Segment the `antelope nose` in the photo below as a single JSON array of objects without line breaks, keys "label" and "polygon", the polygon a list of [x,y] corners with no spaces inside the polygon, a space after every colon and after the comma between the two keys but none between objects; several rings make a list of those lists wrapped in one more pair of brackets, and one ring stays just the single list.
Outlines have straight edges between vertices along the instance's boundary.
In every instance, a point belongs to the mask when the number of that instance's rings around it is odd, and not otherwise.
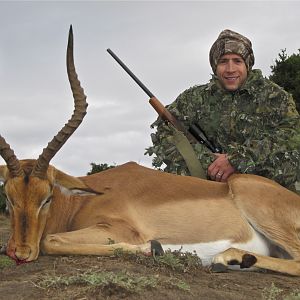
[{"label": "antelope nose", "polygon": [[21,261],[26,260],[29,258],[31,251],[30,247],[26,246],[18,246],[20,247],[16,247],[15,256],[17,259]]}]

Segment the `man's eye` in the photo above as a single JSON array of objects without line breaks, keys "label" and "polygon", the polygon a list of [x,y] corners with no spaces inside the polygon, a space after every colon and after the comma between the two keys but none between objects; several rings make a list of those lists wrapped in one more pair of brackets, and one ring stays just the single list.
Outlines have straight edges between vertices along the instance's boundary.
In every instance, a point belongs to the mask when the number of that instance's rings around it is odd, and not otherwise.
[{"label": "man's eye", "polygon": [[243,60],[239,59],[237,59],[236,58],[235,63],[239,64],[243,63]]}]

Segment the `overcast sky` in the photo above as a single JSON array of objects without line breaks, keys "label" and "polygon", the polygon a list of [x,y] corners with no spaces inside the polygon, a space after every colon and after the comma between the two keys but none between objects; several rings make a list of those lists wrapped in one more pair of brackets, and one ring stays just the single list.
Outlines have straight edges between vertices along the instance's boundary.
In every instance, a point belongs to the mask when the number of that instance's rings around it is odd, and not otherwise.
[{"label": "overcast sky", "polygon": [[300,1],[175,1],[106,1],[19,1],[0,1],[0,133],[13,148],[18,158],[37,158],[47,144],[69,118],[73,110],[73,100],[67,79],[65,63],[65,54],[69,24],[73,25],[76,69],[89,103],[88,112],[82,124],[50,163],[72,175],[84,175],[90,168],[90,163],[122,164],[128,161],[135,161],[143,165],[151,166],[151,158],[144,156],[145,148],[151,144],[150,135],[150,125],[156,118],[156,113],[148,103],[148,97],[117,64],[105,50],[109,47],[123,60],[163,104],[171,103],[183,91],[193,85],[206,83],[210,78],[211,71],[208,60],[209,49],[221,31],[228,28],[246,35],[252,41],[256,60],[255,67],[262,69],[265,76],[270,75],[270,69],[281,50],[286,48],[288,54],[296,53],[300,47]]}]

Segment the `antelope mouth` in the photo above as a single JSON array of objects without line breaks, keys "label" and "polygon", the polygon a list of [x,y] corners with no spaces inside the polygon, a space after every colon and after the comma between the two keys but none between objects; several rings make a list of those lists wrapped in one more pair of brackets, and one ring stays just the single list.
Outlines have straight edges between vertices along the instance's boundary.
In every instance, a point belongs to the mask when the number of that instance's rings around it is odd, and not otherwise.
[{"label": "antelope mouth", "polygon": [[16,265],[19,265],[32,262],[33,261],[30,257],[23,259],[18,258],[16,255],[16,254],[15,250],[11,250],[10,248],[5,245],[1,248],[1,252],[0,253],[7,256],[13,260],[15,261]]},{"label": "antelope mouth", "polygon": [[11,257],[11,260],[12,258],[15,262],[17,266],[27,263],[30,263],[32,261],[28,261],[25,259],[26,260],[21,260],[16,257]]}]

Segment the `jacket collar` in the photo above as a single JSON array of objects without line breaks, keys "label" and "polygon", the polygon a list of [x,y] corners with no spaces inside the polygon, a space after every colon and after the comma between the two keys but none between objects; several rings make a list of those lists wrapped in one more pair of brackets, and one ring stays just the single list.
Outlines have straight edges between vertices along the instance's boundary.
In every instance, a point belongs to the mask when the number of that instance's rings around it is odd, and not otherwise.
[{"label": "jacket collar", "polygon": [[257,89],[257,87],[263,84],[264,78],[261,71],[262,70],[256,69],[250,71],[246,80],[242,87],[236,91],[233,92],[224,90],[220,84],[218,79],[216,75],[212,74],[212,78],[207,85],[207,90],[211,92],[211,94],[219,93],[224,94],[231,94],[248,92],[250,94],[254,94]]}]

